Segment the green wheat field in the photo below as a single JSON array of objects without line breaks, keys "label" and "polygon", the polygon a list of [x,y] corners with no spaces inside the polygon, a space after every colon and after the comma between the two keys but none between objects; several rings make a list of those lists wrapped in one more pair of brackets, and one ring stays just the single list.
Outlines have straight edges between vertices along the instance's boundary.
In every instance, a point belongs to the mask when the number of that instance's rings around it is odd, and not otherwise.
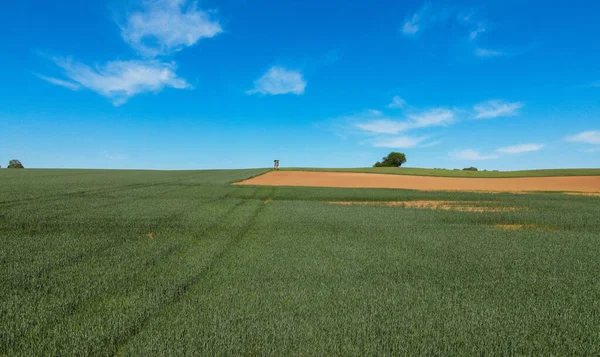
[{"label": "green wheat field", "polygon": [[[524,355],[600,355],[600,198],[547,193],[525,195],[427,192],[404,190],[231,186],[235,182],[260,174],[268,170],[170,171],[38,170],[0,170],[0,356],[171,356],[176,355],[313,356]],[[430,201],[458,201],[474,210],[438,210],[379,205],[336,205],[330,201]]]}]

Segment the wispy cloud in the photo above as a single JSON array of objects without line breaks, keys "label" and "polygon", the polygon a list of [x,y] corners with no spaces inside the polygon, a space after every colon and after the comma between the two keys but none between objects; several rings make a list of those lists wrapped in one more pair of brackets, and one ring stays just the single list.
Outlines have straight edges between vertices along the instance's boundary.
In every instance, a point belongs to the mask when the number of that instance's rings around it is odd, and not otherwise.
[{"label": "wispy cloud", "polygon": [[355,124],[355,127],[366,132],[380,134],[396,134],[407,129],[407,125],[403,122],[399,122],[386,119],[380,119],[376,120],[372,120],[365,122],[360,122]]},{"label": "wispy cloud", "polygon": [[496,154],[486,155],[481,154],[477,151],[470,149],[465,150],[457,151],[449,153],[450,158],[451,157],[459,160],[472,161],[485,160],[498,159],[500,156]]},{"label": "wispy cloud", "polygon": [[501,51],[488,49],[478,47],[474,50],[474,54],[479,57],[496,57],[505,55],[505,53]]},{"label": "wispy cloud", "polygon": [[487,160],[497,159],[505,155],[512,155],[530,152],[534,152],[542,149],[546,146],[542,144],[521,144],[523,145],[518,145],[499,148],[492,153],[488,154],[482,154],[478,151],[471,149],[461,150],[450,152],[449,156],[455,159],[460,160],[470,161]]},{"label": "wispy cloud", "polygon": [[491,100],[486,102],[478,104],[474,106],[475,116],[473,116],[477,119],[484,119],[500,117],[513,116],[517,115],[519,110],[525,105],[520,102],[507,102],[499,100]]},{"label": "wispy cloud", "polygon": [[263,76],[254,82],[254,89],[250,90],[245,93],[250,94],[277,95],[286,94],[293,94],[300,95],[304,94],[305,88],[307,84],[302,75],[299,71],[290,70],[277,66],[273,66]]},{"label": "wispy cloud", "polygon": [[402,108],[406,105],[406,101],[402,98],[398,96],[394,96],[391,103],[387,105],[387,108],[393,108],[391,109],[398,108]]},{"label": "wispy cloud", "polygon": [[[409,105],[401,97],[394,97],[393,102],[386,107],[393,108],[400,105],[404,107],[402,115],[389,115],[379,110],[369,110],[356,114],[339,118],[335,121],[344,123],[339,127],[343,128],[344,135],[361,135],[371,137],[368,142],[377,147],[395,147],[399,148],[424,147],[436,145],[440,141],[428,142],[429,136],[407,135],[422,129],[447,127],[461,120],[472,118],[483,119],[517,115],[519,109],[525,106],[520,102],[509,102],[498,100],[491,100],[475,105],[472,110],[462,108],[445,108],[441,107],[420,111]],[[545,146],[542,144],[524,144],[499,148],[487,156],[471,149],[451,152],[450,156],[465,160],[481,160],[494,159],[506,154],[516,154],[540,150]]]},{"label": "wispy cloud", "polygon": [[353,122],[355,127],[361,130],[369,133],[384,134],[395,134],[409,130],[435,126],[446,126],[453,122],[455,115],[452,110],[443,108],[437,108],[417,113],[413,113],[406,116],[409,119],[400,119],[383,115],[380,111],[370,111],[345,118],[349,121]]},{"label": "wispy cloud", "polygon": [[478,19],[474,10],[472,8],[466,12],[459,13],[457,17],[458,21],[462,24],[469,29],[469,40],[474,41],[481,34],[487,32],[488,27],[486,22]]},{"label": "wispy cloud", "polygon": [[402,34],[406,36],[415,36],[417,33],[434,24],[442,21],[448,18],[448,13],[446,9],[438,6],[435,7],[428,3],[424,5],[415,13],[406,17],[401,29]]},{"label": "wispy cloud", "polygon": [[497,150],[499,153],[514,154],[524,153],[538,151],[544,148],[545,145],[541,144],[521,144],[523,145],[518,145],[500,148]]},{"label": "wispy cloud", "polygon": [[412,119],[415,128],[419,128],[431,126],[445,126],[451,124],[455,118],[455,114],[453,110],[442,108],[437,108],[414,114],[409,114],[408,117]]},{"label": "wispy cloud", "polygon": [[185,80],[178,77],[176,73],[176,65],[172,63],[166,63],[154,60],[124,61],[115,61],[109,62],[102,66],[91,67],[82,63],[75,62],[71,59],[53,58],[54,62],[63,70],[65,75],[76,85],[67,87],[61,82],[72,83],[61,80],[55,80],[53,84],[59,85],[74,90],[82,87],[93,91],[111,100],[115,106],[123,105],[130,98],[140,93],[151,92],[156,93],[167,87],[182,89],[192,88]]},{"label": "wispy cloud", "polygon": [[145,56],[150,57],[170,54],[195,44],[202,38],[212,38],[223,31],[219,22],[213,19],[210,13],[197,9],[197,3],[186,0],[145,0],[143,4],[143,9],[129,14],[125,23],[121,28],[121,33],[125,42]]},{"label": "wispy cloud", "polygon": [[35,76],[54,85],[61,86],[75,91],[80,89],[81,87],[79,84],[69,81],[62,80],[57,78],[49,77],[34,73]]},{"label": "wispy cloud", "polygon": [[[390,116],[379,110],[370,109],[360,113],[335,119],[336,122],[340,122],[344,139],[349,136],[368,136],[367,140],[363,142],[378,148],[392,148],[403,149],[419,147],[421,148],[433,146],[438,144],[442,141],[430,141],[431,135],[416,135],[408,134],[408,132],[431,127],[440,127],[449,125],[455,121],[455,114],[453,110],[444,108],[435,108],[427,110],[417,111],[411,107],[408,112],[401,116]],[[399,103],[406,104],[400,97],[395,97],[392,104],[399,105]]]},{"label": "wispy cloud", "polygon": [[488,31],[488,26],[487,22],[481,19],[476,16],[476,10],[471,8],[461,11],[456,8],[441,7],[440,5],[434,5],[427,3],[415,13],[407,17],[404,22],[402,28],[402,33],[407,36],[412,36],[428,27],[432,27],[435,25],[441,25],[445,23],[456,22],[462,25],[468,32],[468,37],[470,41],[476,40],[479,35]]},{"label": "wispy cloud", "polygon": [[593,130],[591,131],[587,131],[571,136],[565,138],[565,141],[569,142],[582,143],[594,145],[600,145],[600,131],[597,131]]},{"label": "wispy cloud", "polygon": [[428,139],[428,137],[424,136],[419,137],[401,136],[395,137],[382,137],[371,141],[372,146],[380,148],[387,148],[404,149],[415,148]]},{"label": "wispy cloud", "polygon": [[483,24],[479,24],[478,27],[470,31],[469,35],[469,39],[472,41],[476,39],[478,36],[478,35],[487,31]]},{"label": "wispy cloud", "polygon": [[408,19],[406,19],[402,27],[402,33],[405,35],[415,35],[420,29],[419,20],[420,22],[420,15],[418,14],[414,14],[413,16]]},{"label": "wispy cloud", "polygon": [[[479,10],[474,8],[461,9],[457,7],[449,7],[438,4],[426,3],[422,8],[406,17],[400,30],[405,37],[417,37],[416,35],[428,29],[436,28],[440,30],[449,26],[455,27],[459,24],[464,34],[471,43],[468,47],[475,56],[483,58],[490,58],[516,54],[496,49],[492,49],[478,45],[481,35],[490,31],[494,27],[485,19],[483,19],[477,14]],[[456,33],[453,31],[448,33]]]}]

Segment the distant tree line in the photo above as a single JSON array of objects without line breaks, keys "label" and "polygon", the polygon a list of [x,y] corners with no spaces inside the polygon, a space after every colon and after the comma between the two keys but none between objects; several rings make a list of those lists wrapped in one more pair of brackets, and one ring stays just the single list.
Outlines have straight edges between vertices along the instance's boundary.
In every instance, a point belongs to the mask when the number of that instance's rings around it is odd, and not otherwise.
[{"label": "distant tree line", "polygon": [[[385,157],[383,157],[381,161],[377,161],[372,167],[400,167],[407,162],[406,156],[404,153],[396,152],[391,152]],[[461,169],[464,171],[475,171],[473,172],[479,171],[477,167],[468,167]],[[449,169],[437,168],[434,170],[447,170]],[[454,169],[454,171],[460,171],[460,169]],[[483,170],[486,171],[488,170]],[[498,170],[493,170],[496,171]]]}]

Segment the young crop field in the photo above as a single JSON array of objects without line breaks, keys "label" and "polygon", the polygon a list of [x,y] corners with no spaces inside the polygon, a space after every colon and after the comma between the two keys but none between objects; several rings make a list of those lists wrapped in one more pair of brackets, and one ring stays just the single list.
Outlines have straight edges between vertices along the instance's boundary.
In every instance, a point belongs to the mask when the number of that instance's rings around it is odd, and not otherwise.
[{"label": "young crop field", "polygon": [[230,184],[261,174],[268,170],[174,171],[34,170],[0,170],[0,356],[97,355],[106,356],[241,355],[306,356],[429,355],[600,355],[600,197],[557,193],[520,194],[500,193],[434,192],[388,189],[246,186]]}]

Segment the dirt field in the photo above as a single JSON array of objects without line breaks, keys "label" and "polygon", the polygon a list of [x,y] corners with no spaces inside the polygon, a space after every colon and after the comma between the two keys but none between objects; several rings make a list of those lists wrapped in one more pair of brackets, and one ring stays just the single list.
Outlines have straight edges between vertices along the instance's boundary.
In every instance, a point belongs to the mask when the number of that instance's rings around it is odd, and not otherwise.
[{"label": "dirt field", "polygon": [[527,178],[457,178],[395,175],[355,173],[323,172],[283,171],[273,171],[266,174],[238,183],[240,185],[298,186],[358,188],[394,188],[439,191],[474,191],[497,192],[524,192],[541,191],[580,192],[595,193],[600,192],[600,176],[545,177]]}]

